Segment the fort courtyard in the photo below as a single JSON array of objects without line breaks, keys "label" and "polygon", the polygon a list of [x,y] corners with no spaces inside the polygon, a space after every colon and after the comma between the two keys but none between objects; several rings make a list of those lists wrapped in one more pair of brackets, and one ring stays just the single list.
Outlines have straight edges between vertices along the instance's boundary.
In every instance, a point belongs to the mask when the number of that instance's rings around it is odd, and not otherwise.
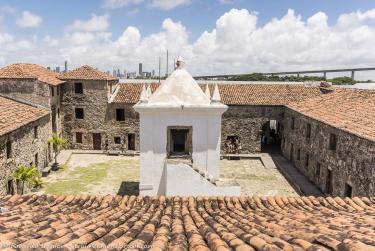
[{"label": "fort courtyard", "polygon": [[[48,177],[43,178],[44,183],[44,187],[36,193],[40,194],[67,195],[73,194],[75,195],[94,194],[105,195],[138,195],[139,173],[139,157],[117,156],[110,156],[102,154],[81,154],[72,154],[67,162],[59,171],[51,173]],[[260,159],[252,158],[254,159],[230,160],[224,159],[220,161],[220,166],[221,178],[226,179],[234,179],[241,187],[241,191],[242,195],[277,196],[298,196],[293,188],[276,168],[264,166]]]}]

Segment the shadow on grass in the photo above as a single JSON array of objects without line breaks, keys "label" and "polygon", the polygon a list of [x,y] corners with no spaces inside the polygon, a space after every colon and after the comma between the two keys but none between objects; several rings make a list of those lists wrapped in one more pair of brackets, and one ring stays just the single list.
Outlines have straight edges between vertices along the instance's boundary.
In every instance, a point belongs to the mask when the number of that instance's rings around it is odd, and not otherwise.
[{"label": "shadow on grass", "polygon": [[127,181],[125,181],[121,183],[119,190],[117,194],[118,195],[124,196],[125,195],[139,195],[139,182]]}]

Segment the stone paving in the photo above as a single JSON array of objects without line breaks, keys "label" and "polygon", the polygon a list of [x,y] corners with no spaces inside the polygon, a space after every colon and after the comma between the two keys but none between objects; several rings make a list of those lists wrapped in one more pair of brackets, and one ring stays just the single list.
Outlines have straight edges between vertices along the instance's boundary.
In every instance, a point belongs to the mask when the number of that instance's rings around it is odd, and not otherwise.
[{"label": "stone paving", "polygon": [[298,195],[293,188],[287,181],[280,173],[277,169],[264,167],[260,159],[250,159],[232,160],[228,160],[224,159],[220,161],[220,165],[221,177],[228,179],[234,179],[240,184],[241,188],[241,193],[244,195],[258,195],[273,196],[277,195],[284,196],[296,196]]},{"label": "stone paving", "polygon": [[[62,194],[96,194],[100,195],[113,194],[137,194],[139,181],[139,157],[109,156],[102,154],[77,154],[73,153],[70,157],[68,161],[63,167],[63,169],[56,172],[52,172],[48,177],[44,178],[45,186],[39,193]],[[220,160],[221,177],[224,179],[234,179],[241,185],[242,194],[247,195],[278,195],[293,196],[297,194],[277,169],[264,167],[260,159],[244,159],[240,160]]]}]

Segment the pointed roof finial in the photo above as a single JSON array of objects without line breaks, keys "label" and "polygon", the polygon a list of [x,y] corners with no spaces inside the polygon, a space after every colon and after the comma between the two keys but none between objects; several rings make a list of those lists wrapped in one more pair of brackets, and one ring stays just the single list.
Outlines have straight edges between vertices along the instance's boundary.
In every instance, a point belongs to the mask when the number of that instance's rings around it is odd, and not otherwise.
[{"label": "pointed roof finial", "polygon": [[185,63],[184,60],[182,56],[178,56],[176,63],[177,70],[178,69],[184,68],[183,67]]},{"label": "pointed roof finial", "polygon": [[218,86],[216,83],[215,86],[213,94],[211,101],[217,103],[221,103],[221,98],[220,93],[218,87]]},{"label": "pointed roof finial", "polygon": [[146,85],[143,85],[140,98],[140,102],[143,103],[147,103],[148,101],[148,97],[147,90],[145,86]]},{"label": "pointed roof finial", "polygon": [[147,98],[148,98],[152,95],[151,84],[149,84],[146,89]]},{"label": "pointed roof finial", "polygon": [[211,95],[210,90],[208,84],[206,84],[205,93],[206,96],[210,99],[211,99]]}]

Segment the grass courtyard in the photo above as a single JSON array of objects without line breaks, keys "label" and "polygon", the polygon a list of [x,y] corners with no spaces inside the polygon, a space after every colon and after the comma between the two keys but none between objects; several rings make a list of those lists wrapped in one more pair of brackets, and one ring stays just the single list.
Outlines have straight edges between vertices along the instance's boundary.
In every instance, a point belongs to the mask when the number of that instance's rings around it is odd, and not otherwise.
[{"label": "grass courtyard", "polygon": [[[99,194],[103,195],[110,194],[121,194],[119,195],[131,194],[138,195],[139,173],[139,157],[110,156],[98,154],[72,154],[68,162],[57,172],[53,172],[47,177],[43,179],[45,187],[37,193],[44,193],[57,195],[80,194]],[[275,195],[290,196],[297,195],[282,175],[275,169],[265,168],[259,159],[245,159],[243,160],[221,160],[220,165],[221,177],[225,179],[234,179],[241,187],[242,194],[247,195]]]}]

